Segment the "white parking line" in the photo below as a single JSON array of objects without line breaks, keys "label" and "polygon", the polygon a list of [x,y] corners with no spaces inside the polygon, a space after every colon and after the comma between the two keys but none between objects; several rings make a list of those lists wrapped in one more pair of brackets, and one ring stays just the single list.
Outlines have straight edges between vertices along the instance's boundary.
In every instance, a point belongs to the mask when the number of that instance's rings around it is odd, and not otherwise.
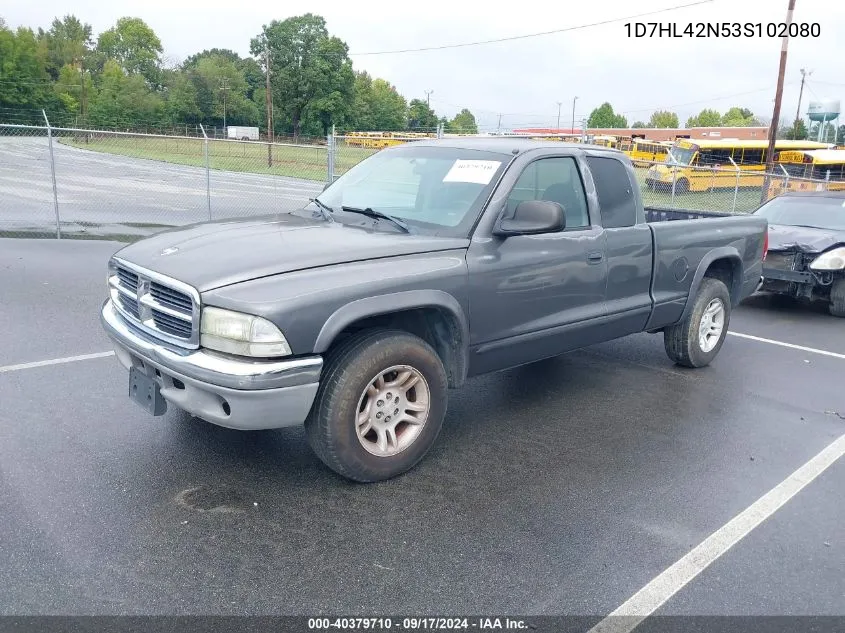
[{"label": "white parking line", "polygon": [[676,593],[728,550],[758,526],[845,454],[845,435],[842,435],[775,487],[711,535],[686,555],[660,574],[634,595],[591,629],[588,633],[628,633],[659,608]]},{"label": "white parking line", "polygon": [[837,353],[825,350],[798,345],[775,340],[736,332],[729,331],[728,334],[734,336],[751,340],[799,350],[806,352],[842,359],[845,359],[845,354]]},{"label": "white parking line", "polygon": [[114,351],[108,351],[89,354],[53,359],[13,365],[0,366],[0,373],[12,372],[27,369],[45,366],[62,364],[86,360],[106,357],[114,355]]}]

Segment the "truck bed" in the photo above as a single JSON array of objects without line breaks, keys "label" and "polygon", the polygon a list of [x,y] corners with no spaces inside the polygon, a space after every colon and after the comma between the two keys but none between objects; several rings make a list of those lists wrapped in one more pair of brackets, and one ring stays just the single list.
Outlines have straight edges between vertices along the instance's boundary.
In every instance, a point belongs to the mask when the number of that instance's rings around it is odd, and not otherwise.
[{"label": "truck bed", "polygon": [[692,211],[673,209],[658,209],[646,207],[646,218],[652,234],[653,246],[652,293],[653,309],[647,329],[656,329],[672,323],[679,319],[705,273],[716,276],[724,281],[730,292],[733,305],[753,293],[759,283],[762,273],[761,256],[767,223],[763,218],[748,214],[742,215],[707,211]]}]

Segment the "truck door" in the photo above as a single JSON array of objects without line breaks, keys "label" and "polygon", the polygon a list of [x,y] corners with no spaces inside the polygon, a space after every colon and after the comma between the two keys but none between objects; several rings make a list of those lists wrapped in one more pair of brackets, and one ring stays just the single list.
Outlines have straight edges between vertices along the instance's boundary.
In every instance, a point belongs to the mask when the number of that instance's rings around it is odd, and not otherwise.
[{"label": "truck door", "polygon": [[617,337],[644,330],[652,308],[651,290],[653,245],[651,230],[642,217],[638,219],[634,184],[626,167],[622,162],[610,157],[589,156],[587,160],[596,190],[600,208],[601,223],[606,233],[607,280],[606,301],[608,320],[608,332]]},{"label": "truck door", "polygon": [[552,356],[600,340],[607,270],[603,229],[591,221],[582,178],[575,159],[570,156],[548,156],[526,164],[507,196],[503,213],[510,217],[520,202],[527,200],[552,200],[563,205],[566,218],[566,229],[554,233],[503,237],[482,235],[472,241],[467,254],[470,293],[471,345],[470,374],[491,371]]}]

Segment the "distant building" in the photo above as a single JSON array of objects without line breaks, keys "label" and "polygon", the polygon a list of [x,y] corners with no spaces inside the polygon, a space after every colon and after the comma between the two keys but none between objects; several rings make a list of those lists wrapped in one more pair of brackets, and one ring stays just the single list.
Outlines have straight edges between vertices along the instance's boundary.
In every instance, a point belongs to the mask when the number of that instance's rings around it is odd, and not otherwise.
[{"label": "distant building", "polygon": [[[661,141],[673,141],[677,138],[708,139],[727,138],[745,140],[767,140],[769,127],[720,127],[700,127],[671,129],[667,128],[587,128],[587,135],[607,135],[621,137],[642,137],[650,140]],[[579,128],[525,128],[512,130],[514,134],[528,134],[532,135],[549,134],[571,134],[580,135],[583,131]]]}]

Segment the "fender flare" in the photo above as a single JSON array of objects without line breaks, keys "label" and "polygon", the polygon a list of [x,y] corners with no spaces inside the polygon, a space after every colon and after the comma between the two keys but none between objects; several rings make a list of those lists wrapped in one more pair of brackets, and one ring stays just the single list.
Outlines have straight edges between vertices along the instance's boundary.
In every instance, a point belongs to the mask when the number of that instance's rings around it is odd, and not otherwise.
[{"label": "fender flare", "polygon": [[742,288],[743,276],[743,266],[742,259],[737,249],[732,246],[724,246],[709,251],[701,260],[694,274],[684,311],[678,322],[684,321],[692,311],[696,296],[707,270],[713,262],[723,259],[730,260],[734,268],[732,288],[728,288],[731,298],[732,307],[735,307]]},{"label": "fender flare", "polygon": [[427,289],[397,292],[358,299],[342,306],[332,313],[323,325],[318,335],[313,348],[314,353],[321,354],[326,352],[340,332],[353,323],[364,318],[421,308],[438,308],[451,316],[459,328],[461,341],[454,348],[457,364],[457,379],[460,384],[466,377],[468,367],[469,325],[467,317],[461,305],[454,296],[444,291]]}]

